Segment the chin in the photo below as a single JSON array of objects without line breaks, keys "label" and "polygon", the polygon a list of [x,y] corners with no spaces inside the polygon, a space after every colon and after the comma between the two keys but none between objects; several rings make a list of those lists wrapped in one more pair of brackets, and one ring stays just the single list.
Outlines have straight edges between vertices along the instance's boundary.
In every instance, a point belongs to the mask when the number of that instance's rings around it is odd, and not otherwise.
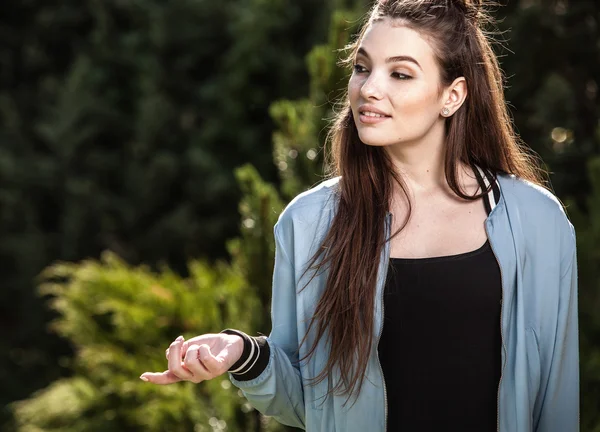
[{"label": "chin", "polygon": [[363,144],[370,146],[378,147],[387,146],[393,143],[384,137],[377,133],[370,133],[374,131],[370,131],[369,133],[363,133],[359,130],[358,134],[360,139]]}]

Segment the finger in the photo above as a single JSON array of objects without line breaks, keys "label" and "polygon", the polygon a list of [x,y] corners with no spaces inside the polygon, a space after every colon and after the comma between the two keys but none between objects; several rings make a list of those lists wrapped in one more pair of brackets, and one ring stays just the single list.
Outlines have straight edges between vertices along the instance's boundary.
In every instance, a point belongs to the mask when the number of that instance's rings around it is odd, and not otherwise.
[{"label": "finger", "polygon": [[210,372],[204,365],[200,359],[199,345],[190,345],[187,351],[184,359],[184,363],[185,367],[193,373],[194,377],[194,382],[198,383],[204,380],[208,380],[214,378]]},{"label": "finger", "polygon": [[165,371],[161,373],[154,373],[146,372],[139,377],[144,381],[160,385],[165,385],[174,383],[182,381],[180,378],[173,374],[169,371]]},{"label": "finger", "polygon": [[199,345],[199,358],[202,363],[212,376],[213,378],[222,374],[226,372],[227,368],[223,357],[216,357],[213,355],[209,346],[205,344]]},{"label": "finger", "polygon": [[184,337],[180,336],[171,344],[169,348],[168,365],[168,370],[175,375],[183,380],[190,380],[193,378],[193,374],[185,368],[182,361],[181,352],[181,346],[183,342],[183,338]]},{"label": "finger", "polygon": [[204,364],[200,359],[200,345],[190,345],[186,353],[185,358],[183,361],[186,368],[190,370],[194,375],[194,382],[198,383],[202,381],[208,380],[214,378],[214,375],[208,370]]},{"label": "finger", "polygon": [[168,360],[169,354],[169,348],[167,348],[165,352],[166,357]]},{"label": "finger", "polygon": [[190,345],[190,341],[186,341],[182,344],[181,351],[182,359],[185,358],[186,355]]},{"label": "finger", "polygon": [[189,339],[183,342],[182,347],[182,358],[186,356],[187,351],[191,345],[199,345],[216,336],[213,334],[206,334],[198,336]]}]

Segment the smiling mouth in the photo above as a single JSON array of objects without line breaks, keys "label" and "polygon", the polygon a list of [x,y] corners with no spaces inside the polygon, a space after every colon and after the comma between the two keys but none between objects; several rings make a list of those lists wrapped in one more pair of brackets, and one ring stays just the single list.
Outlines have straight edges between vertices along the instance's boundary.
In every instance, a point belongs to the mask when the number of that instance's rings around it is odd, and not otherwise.
[{"label": "smiling mouth", "polygon": [[366,117],[379,118],[387,118],[391,116],[389,116],[371,112],[360,112],[360,114],[366,116]]}]

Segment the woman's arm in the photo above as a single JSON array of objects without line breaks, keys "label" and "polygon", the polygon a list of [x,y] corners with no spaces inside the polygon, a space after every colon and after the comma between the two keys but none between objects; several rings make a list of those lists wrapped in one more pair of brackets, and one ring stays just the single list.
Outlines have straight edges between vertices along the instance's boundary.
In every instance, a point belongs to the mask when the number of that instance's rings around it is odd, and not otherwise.
[{"label": "woman's arm", "polygon": [[[268,362],[259,358],[255,366],[242,375],[230,374],[231,382],[241,389],[247,399],[258,411],[275,419],[284,424],[305,429],[305,410],[302,381],[297,357],[298,341],[296,321],[296,287],[293,262],[288,251],[291,235],[286,239],[279,222],[274,227],[276,249],[272,291],[272,303],[271,307],[272,323],[271,333],[261,351],[261,357],[268,354]],[[253,377],[247,380],[244,376]]]},{"label": "woman's arm", "polygon": [[571,224],[572,239],[569,243],[572,247],[561,267],[561,273],[559,290],[558,316],[554,348],[551,354],[547,372],[542,378],[542,389],[545,383],[545,390],[540,409],[540,413],[536,431],[541,432],[579,432],[579,353],[578,330],[577,279],[577,266],[575,240],[575,234]]}]

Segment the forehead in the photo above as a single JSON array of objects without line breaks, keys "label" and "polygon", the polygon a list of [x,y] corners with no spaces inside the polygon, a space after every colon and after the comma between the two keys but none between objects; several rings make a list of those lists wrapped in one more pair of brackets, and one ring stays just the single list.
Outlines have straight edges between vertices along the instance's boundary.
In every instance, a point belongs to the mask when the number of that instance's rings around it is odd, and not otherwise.
[{"label": "forehead", "polygon": [[373,22],[367,29],[359,46],[366,50],[372,60],[377,62],[382,61],[389,57],[401,56],[411,56],[417,60],[425,73],[437,70],[433,48],[428,40],[418,32],[404,25],[400,22],[385,18],[385,19]]}]

